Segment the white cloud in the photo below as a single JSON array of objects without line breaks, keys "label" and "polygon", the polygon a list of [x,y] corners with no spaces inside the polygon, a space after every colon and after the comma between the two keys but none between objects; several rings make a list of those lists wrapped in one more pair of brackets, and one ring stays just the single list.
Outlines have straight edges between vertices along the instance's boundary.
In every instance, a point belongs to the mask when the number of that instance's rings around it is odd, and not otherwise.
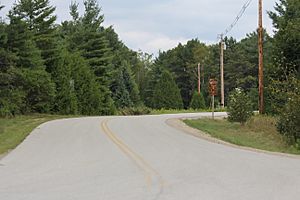
[{"label": "white cloud", "polygon": [[135,50],[139,50],[139,49],[146,52],[152,53],[155,55],[157,54],[159,50],[164,51],[165,51],[172,48],[176,46],[180,43],[185,44],[188,40],[188,38],[179,37],[177,38],[171,38],[166,35],[165,35],[158,33],[154,33],[139,31],[134,31],[122,32],[121,30],[120,34],[120,38],[124,41],[128,41],[130,42],[125,42],[128,46]]},{"label": "white cloud", "polygon": [[[126,1],[114,0],[99,0],[100,6],[102,6],[105,17],[105,26],[113,25],[120,37],[126,45],[136,50],[139,49],[152,53],[157,53],[159,49],[164,50],[175,47],[179,42],[185,43],[188,39],[197,38],[201,41],[209,43],[216,42],[217,35],[224,31],[232,22],[246,0],[210,0],[208,1],[202,0],[130,0]],[[247,33],[255,31],[257,26],[257,1],[253,0],[249,7],[234,29],[228,34],[238,39],[244,38]],[[71,0],[61,1],[63,0],[49,0],[57,8],[56,13],[58,17],[58,22],[69,18],[69,5]],[[272,34],[272,25],[271,21],[267,15],[266,10],[272,10],[276,0],[264,1],[264,27]],[[4,10],[0,11],[0,16],[4,16],[7,11],[14,0],[0,0],[1,3],[7,6]],[[80,4],[80,11],[83,12],[83,0],[77,0]]]}]

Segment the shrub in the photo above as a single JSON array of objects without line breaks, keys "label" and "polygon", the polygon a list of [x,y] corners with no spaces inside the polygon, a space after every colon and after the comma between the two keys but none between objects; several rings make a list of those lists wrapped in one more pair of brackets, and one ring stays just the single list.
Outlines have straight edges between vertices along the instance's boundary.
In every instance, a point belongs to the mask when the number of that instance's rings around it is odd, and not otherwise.
[{"label": "shrub", "polygon": [[241,89],[237,87],[233,93],[232,92],[229,98],[228,109],[228,120],[231,122],[238,122],[244,125],[246,121],[250,119],[253,114],[251,100],[247,94]]},{"label": "shrub", "polygon": [[143,115],[150,114],[151,110],[149,108],[142,106],[138,107],[136,107],[126,108],[120,109],[119,114],[122,115],[126,116],[129,115]]},{"label": "shrub", "polygon": [[279,115],[279,119],[277,123],[277,128],[280,133],[287,137],[290,143],[300,145],[300,95],[295,94],[289,98],[288,102],[280,113]]},{"label": "shrub", "polygon": [[203,97],[202,93],[199,94],[198,92],[194,92],[190,105],[190,108],[195,109],[204,109],[206,108],[205,103],[204,97]]}]

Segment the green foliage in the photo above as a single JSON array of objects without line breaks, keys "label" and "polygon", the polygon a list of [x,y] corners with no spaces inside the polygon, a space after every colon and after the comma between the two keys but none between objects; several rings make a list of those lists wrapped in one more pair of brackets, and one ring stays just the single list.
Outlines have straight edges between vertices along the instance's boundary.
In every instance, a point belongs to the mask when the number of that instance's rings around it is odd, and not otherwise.
[{"label": "green foliage", "polygon": [[143,106],[140,106],[136,107],[126,108],[120,109],[118,113],[121,115],[127,116],[130,115],[143,115],[150,114],[151,110],[148,108]]},{"label": "green foliage", "polygon": [[155,86],[153,95],[153,102],[154,108],[159,109],[163,108],[170,109],[179,109],[183,108],[183,104],[179,89],[170,72],[163,70],[162,74],[160,79]]},{"label": "green foliage", "polygon": [[291,93],[291,91],[286,92],[285,95],[288,98],[287,103],[280,111],[279,115],[279,119],[277,125],[277,127],[280,133],[287,137],[292,144],[298,143],[299,146],[300,142],[300,91],[300,80],[294,78],[290,80],[289,85],[295,89]]},{"label": "green foliage", "polygon": [[278,133],[276,129],[276,118],[268,116],[260,115],[256,115],[249,120],[244,126],[240,126],[240,124],[236,123],[231,123],[226,120],[213,120],[209,119],[187,120],[183,120],[186,124],[193,127],[205,132],[213,137],[238,145],[243,146],[275,152],[279,152],[295,154],[300,154],[300,150],[294,147],[287,144],[283,136]]},{"label": "green foliage", "polygon": [[8,39],[8,35],[6,29],[7,31],[7,26],[4,22],[0,21],[0,72],[4,72],[4,71],[8,70],[12,63],[12,53],[8,51],[7,46]]},{"label": "green foliage", "polygon": [[52,81],[51,78],[50,74],[47,73],[44,69],[45,68],[41,68],[37,69],[22,69],[21,73],[21,77],[23,82],[21,83],[20,87],[22,86],[23,89],[26,94],[26,100],[25,98],[26,107],[25,112],[49,113],[51,108],[51,104],[53,100],[55,93],[55,86]]},{"label": "green foliage", "polygon": [[[74,85],[71,83],[72,88],[75,91],[78,105],[78,113],[86,115],[101,115],[103,111],[102,105],[103,97],[100,92],[100,88],[98,83],[94,74],[90,69],[88,64],[83,57],[81,57],[78,53],[74,53],[69,55],[68,64],[72,70],[72,77]],[[113,108],[110,112],[110,113],[114,113]]]},{"label": "green foliage", "polygon": [[104,17],[101,13],[101,9],[97,1],[93,0],[85,0],[84,2],[85,10],[84,15],[80,17],[79,16],[77,9],[78,8],[77,4],[71,4],[71,14],[73,18],[73,21],[63,23],[62,32],[67,35],[63,35],[67,40],[68,50],[74,53],[79,52],[84,59],[86,60],[94,74],[96,75],[100,94],[101,94],[101,99],[100,103],[102,109],[101,114],[108,115],[113,114],[115,108],[114,105],[109,88],[111,83],[112,78],[113,68],[112,60],[113,56],[110,48],[109,47],[109,41],[106,39],[104,29],[102,26],[102,24]]},{"label": "green foliage", "polygon": [[16,67],[23,68],[36,68],[41,67],[43,66],[43,62],[40,51],[39,50],[36,46],[34,41],[33,40],[33,35],[31,31],[29,30],[29,26],[23,21],[22,21],[20,17],[18,17],[14,11],[11,11],[9,15],[10,23],[7,27],[7,43],[8,49],[14,56],[12,57],[14,63]]},{"label": "green foliage", "polygon": [[[186,45],[179,44],[177,47],[166,52],[160,52],[159,56],[155,62],[155,66],[156,65],[163,67],[169,70],[174,76],[176,83],[180,90],[184,105],[184,108],[188,108],[197,82],[196,77],[197,72],[196,71],[197,66],[198,62],[206,62],[206,58],[208,57],[209,51],[206,45],[202,43],[197,39],[192,40],[188,41]],[[201,64],[205,65],[204,63]]]},{"label": "green foliage", "polygon": [[0,94],[1,100],[1,104],[0,108],[2,116],[10,116],[23,113],[33,112],[37,112],[41,113],[50,112],[51,104],[53,101],[55,89],[52,81],[50,76],[43,68],[31,69],[23,68],[25,69],[11,69],[1,74],[0,88],[1,88]]},{"label": "green foliage", "polygon": [[130,98],[129,92],[127,89],[124,76],[124,69],[122,68],[120,68],[116,77],[117,77],[114,88],[113,89],[113,98],[118,109],[119,108],[132,107],[133,105],[133,103]]},{"label": "green foliage", "polygon": [[34,35],[34,40],[38,49],[40,49],[43,60],[45,65],[48,72],[52,72],[53,65],[57,62],[57,58],[59,50],[57,40],[58,42],[58,38],[55,32],[56,30],[55,26],[56,16],[54,15],[55,7],[51,6],[49,0],[21,0],[17,1],[12,10],[13,15],[24,22],[28,26],[28,30]]},{"label": "green foliage", "polygon": [[56,91],[56,95],[54,105],[54,111],[61,114],[76,114],[78,110],[78,104],[74,86],[74,80],[72,76],[72,72],[73,68],[71,59],[72,59],[68,52],[64,50],[62,54],[60,59],[61,63],[58,63],[56,69],[52,71],[52,76],[55,77]]},{"label": "green foliage", "polygon": [[273,22],[274,27],[277,29],[274,36],[273,45],[274,58],[273,65],[273,76],[282,79],[287,79],[290,74],[296,72],[298,77],[300,76],[300,60],[299,56],[300,48],[300,12],[299,14],[300,6],[300,0],[280,0],[275,7],[275,12],[269,12],[269,15]]},{"label": "green foliage", "polygon": [[8,70],[7,72],[0,72],[0,116],[4,116],[5,117],[9,116],[13,116],[21,113],[22,110],[25,106],[25,98],[26,94],[19,85],[20,79],[21,79],[18,72],[18,74],[16,73],[12,70]]},{"label": "green foliage", "polygon": [[238,88],[230,95],[229,99],[228,108],[228,120],[231,122],[238,122],[242,124],[242,125],[250,119],[253,114],[253,112],[250,98],[247,95],[242,89]]},{"label": "green foliage", "polygon": [[205,103],[204,97],[203,96],[201,92],[199,95],[199,93],[195,91],[190,104],[190,108],[195,109],[204,109],[206,108]]},{"label": "green foliage", "polygon": [[145,105],[151,108],[155,108],[154,101],[153,102],[154,97],[154,93],[155,87],[160,79],[164,69],[160,66],[156,65],[149,71],[147,82],[145,89],[144,93],[143,91],[144,97],[144,101]]},{"label": "green foliage", "polygon": [[[248,94],[250,100],[252,105],[252,109],[254,110],[258,110],[259,108],[258,102],[259,98],[259,92],[257,88],[251,88],[247,94]],[[265,104],[267,104],[266,102],[265,100]]]}]

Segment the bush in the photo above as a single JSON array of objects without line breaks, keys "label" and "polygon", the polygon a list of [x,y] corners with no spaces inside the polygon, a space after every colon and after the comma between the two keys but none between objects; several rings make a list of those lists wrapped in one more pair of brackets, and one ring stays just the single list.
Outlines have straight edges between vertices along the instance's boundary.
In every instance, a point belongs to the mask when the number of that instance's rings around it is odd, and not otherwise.
[{"label": "bush", "polygon": [[151,110],[149,108],[141,106],[142,107],[138,107],[124,108],[119,111],[120,116],[121,115],[127,116],[130,115],[143,115],[150,114]]},{"label": "bush", "polygon": [[198,94],[198,92],[194,92],[190,105],[190,108],[195,109],[204,109],[206,108],[205,103],[204,97],[203,97],[202,93]]},{"label": "bush", "polygon": [[228,108],[228,120],[231,122],[238,122],[242,124],[243,125],[250,119],[253,114],[251,100],[247,94],[241,89],[240,88],[236,88],[234,92],[230,95],[229,99]]},{"label": "bush", "polygon": [[289,98],[288,102],[279,115],[279,119],[277,123],[277,128],[279,132],[288,138],[290,143],[300,145],[300,95],[295,94]]}]

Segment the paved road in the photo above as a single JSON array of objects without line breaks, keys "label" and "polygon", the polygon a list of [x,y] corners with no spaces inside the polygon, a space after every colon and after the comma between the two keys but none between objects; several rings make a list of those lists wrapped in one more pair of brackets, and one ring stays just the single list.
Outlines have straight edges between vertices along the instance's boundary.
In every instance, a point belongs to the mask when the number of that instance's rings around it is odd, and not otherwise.
[{"label": "paved road", "polygon": [[40,126],[16,149],[0,161],[0,200],[156,200],[275,200],[294,200],[300,198],[300,159],[284,157],[253,152],[209,142],[184,133],[167,125],[164,120],[171,118],[201,116],[208,115],[204,114],[193,114],[129,117],[102,117],[60,120],[49,122]]}]

